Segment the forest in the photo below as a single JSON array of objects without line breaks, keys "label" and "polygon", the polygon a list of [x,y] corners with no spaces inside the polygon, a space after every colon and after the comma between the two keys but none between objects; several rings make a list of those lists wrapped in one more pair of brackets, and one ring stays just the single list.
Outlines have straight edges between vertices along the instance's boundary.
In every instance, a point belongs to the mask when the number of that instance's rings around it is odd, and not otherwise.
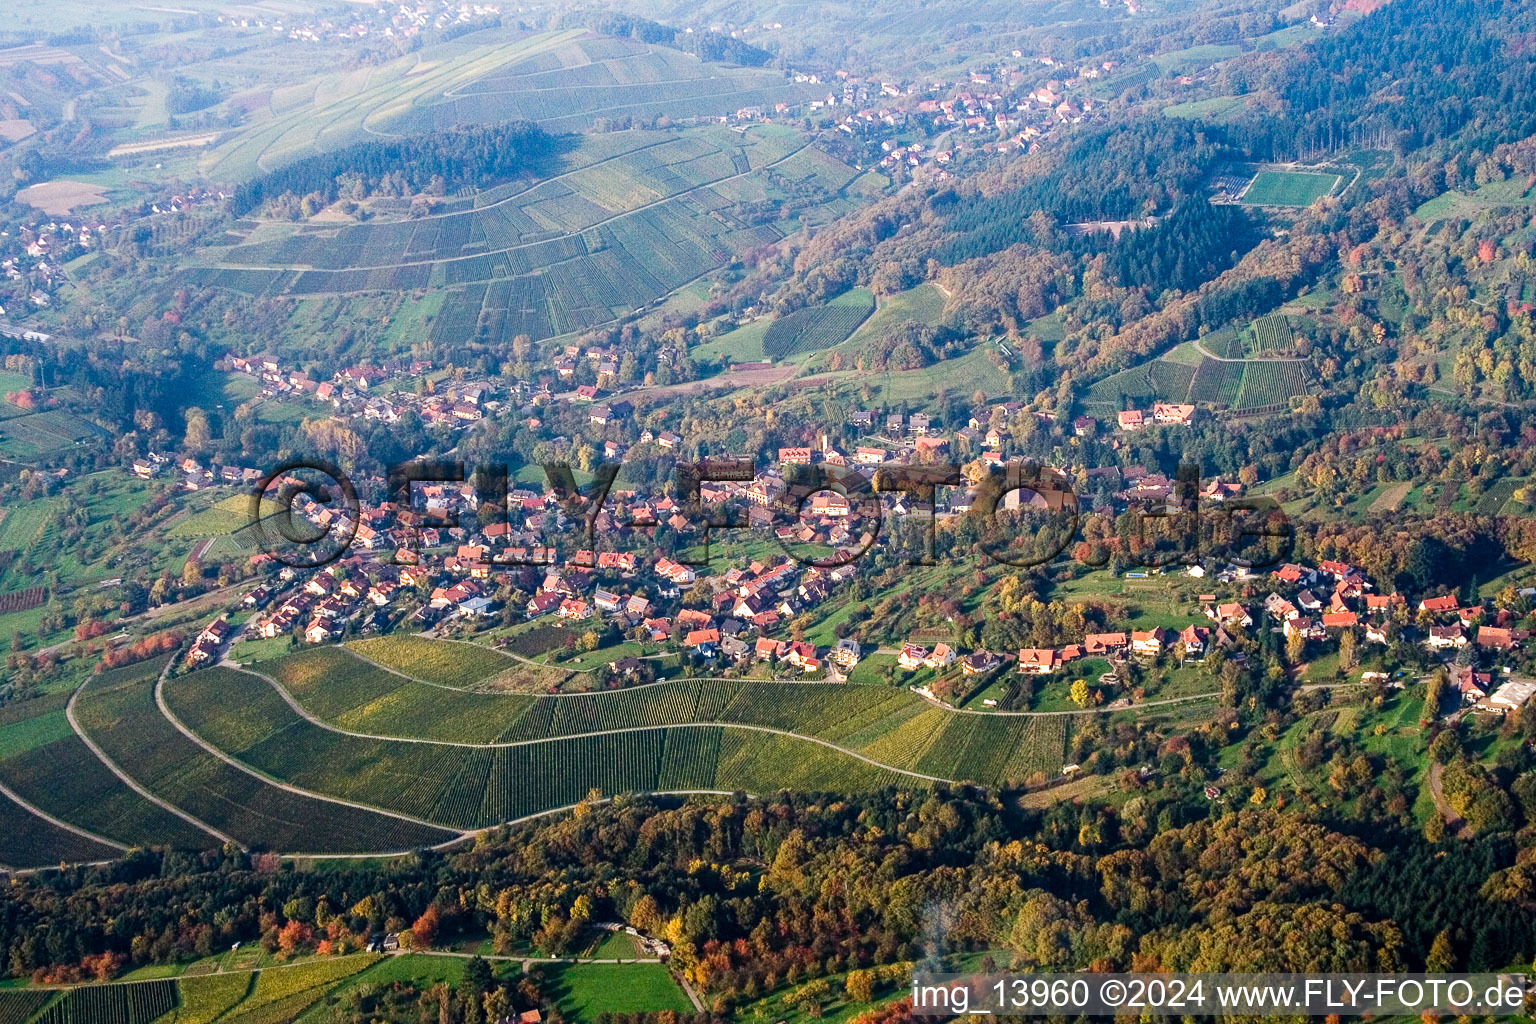
[{"label": "forest", "polygon": [[774,55],[735,37],[711,30],[681,32],[672,27],[630,14],[614,12],[570,12],[557,19],[557,27],[582,26],[601,34],[671,47],[691,53],[703,60],[757,67],[765,65]]},{"label": "forest", "polygon": [[523,174],[536,173],[559,151],[560,141],[531,122],[520,121],[491,125],[460,126],[398,138],[365,142],[304,158],[235,186],[231,212],[242,215],[281,195],[317,196],[326,204],[341,198],[356,200],[378,193],[396,196],[429,192],[438,196],[464,187],[481,187]]},{"label": "forest", "polygon": [[1000,964],[1044,970],[1415,971],[1434,958],[1442,969],[1484,970],[1530,959],[1536,943],[1527,865],[1517,867],[1516,844],[1497,834],[1459,846],[1455,853],[1395,825],[1330,822],[1264,809],[1213,812],[1196,789],[1202,742],[1166,744],[1158,759],[1168,783],[1113,806],[1058,803],[1046,811],[1024,810],[1003,794],[973,789],[828,798],[809,794],[693,803],[633,798],[584,807],[557,822],[509,828],[464,853],[427,854],[391,865],[297,872],[269,858],[227,850],[200,857],[143,850],[112,866],[20,879],[0,893],[0,950],[10,975],[62,976],[109,953],[122,968],[202,954],[239,940],[292,949],[296,935],[351,950],[377,931],[419,929],[427,942],[488,930],[497,950],[526,939],[551,952],[571,948],[594,922],[620,919],[672,943],[674,960],[721,1014],[775,986],[952,951],[986,951]]}]

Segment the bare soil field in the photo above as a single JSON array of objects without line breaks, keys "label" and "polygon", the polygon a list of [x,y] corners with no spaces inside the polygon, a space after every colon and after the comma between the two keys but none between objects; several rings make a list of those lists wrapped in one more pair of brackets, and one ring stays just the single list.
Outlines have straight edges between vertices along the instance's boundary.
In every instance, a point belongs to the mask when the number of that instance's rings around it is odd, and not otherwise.
[{"label": "bare soil field", "polygon": [[51,215],[66,215],[75,209],[94,205],[104,201],[106,190],[100,186],[68,181],[53,181],[30,186],[16,193],[17,200]]}]

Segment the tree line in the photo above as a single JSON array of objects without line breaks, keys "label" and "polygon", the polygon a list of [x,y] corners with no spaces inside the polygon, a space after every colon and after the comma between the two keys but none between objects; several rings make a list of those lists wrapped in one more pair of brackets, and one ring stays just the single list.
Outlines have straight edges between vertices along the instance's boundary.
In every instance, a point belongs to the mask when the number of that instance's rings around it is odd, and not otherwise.
[{"label": "tree line", "polygon": [[240,216],[284,194],[302,196],[317,194],[328,204],[342,197],[343,188],[349,185],[362,191],[355,199],[378,190],[388,177],[412,193],[479,187],[535,171],[559,149],[557,139],[530,121],[513,121],[500,124],[461,126],[394,139],[372,140],[304,158],[235,186],[231,210]]}]

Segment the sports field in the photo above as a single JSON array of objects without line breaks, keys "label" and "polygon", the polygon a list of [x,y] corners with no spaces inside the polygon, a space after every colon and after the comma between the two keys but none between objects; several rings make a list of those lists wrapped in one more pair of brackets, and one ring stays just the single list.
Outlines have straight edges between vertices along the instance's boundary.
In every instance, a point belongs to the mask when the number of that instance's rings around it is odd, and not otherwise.
[{"label": "sports field", "polygon": [[1259,173],[1242,196],[1241,202],[1249,205],[1264,206],[1304,207],[1329,194],[1338,186],[1342,175],[1327,173],[1265,170]]}]

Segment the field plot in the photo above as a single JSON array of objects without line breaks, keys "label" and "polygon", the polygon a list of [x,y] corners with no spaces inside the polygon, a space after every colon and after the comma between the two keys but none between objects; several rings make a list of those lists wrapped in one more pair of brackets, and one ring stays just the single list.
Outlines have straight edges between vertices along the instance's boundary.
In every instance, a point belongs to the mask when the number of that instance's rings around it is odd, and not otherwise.
[{"label": "field plot", "polygon": [[1504,478],[1495,482],[1484,491],[1470,509],[1474,514],[1488,516],[1497,515],[1512,498],[1516,490],[1525,484],[1525,480],[1517,478]]},{"label": "field plot", "polygon": [[40,1009],[55,997],[55,992],[50,990],[21,990],[0,990],[0,1024],[25,1024]]},{"label": "field plot", "polygon": [[[520,744],[622,729],[656,729],[691,724],[759,726],[826,741],[893,767],[991,784],[1024,777],[1014,774],[1027,763],[1031,770],[1061,765],[1063,732],[1039,732],[1050,719],[956,714],[932,707],[903,688],[714,679],[673,681],[614,691],[531,698],[444,690],[391,677],[360,686],[357,666],[331,665],[336,656],[313,650],[263,665],[313,716],[344,729],[369,735],[477,744]],[[214,669],[174,681],[168,694],[188,724],[227,751],[257,750],[270,736],[273,773],[281,772],[280,752],[303,732],[290,709],[255,676],[210,678]],[[343,748],[343,741],[382,742],[334,735],[313,741],[326,750],[327,770],[362,780],[371,775],[365,761],[381,748]],[[425,751],[403,754],[413,775],[431,771]],[[955,730],[922,769],[917,765],[936,735],[948,728]],[[668,731],[668,744],[707,745],[711,740],[689,737],[690,730]],[[327,792],[344,783],[324,774],[301,784]],[[433,806],[424,790],[413,790],[422,801],[406,812],[431,817]],[[669,746],[663,765],[693,763],[675,760],[680,747]],[[213,710],[216,694],[224,694],[233,711]],[[412,642],[428,648],[458,646],[417,638]],[[338,767],[355,755],[358,768]],[[820,748],[840,761],[837,750]],[[252,732],[251,718],[264,723]]]},{"label": "field plot", "polygon": [[110,986],[83,986],[71,990],[34,1020],[33,1024],[92,1024],[96,1021],[110,1021],[123,1024],[147,1024],[177,1007],[177,984],[172,981],[143,981],[139,983]]},{"label": "field plot", "polygon": [[568,1021],[593,1021],[602,1013],[655,1013],[661,1011],[688,1013],[692,1006],[665,966],[660,964],[569,964],[552,968],[549,975],[550,995]]},{"label": "field plot", "polygon": [[770,359],[777,360],[800,354],[830,348],[846,340],[854,330],[870,316],[874,309],[873,297],[866,289],[855,289],[824,305],[803,308],[778,319],[769,326],[763,340],[763,354]]},{"label": "field plot", "polygon": [[[166,536],[181,538],[198,538],[240,535],[252,529],[251,496],[243,493],[225,497],[215,504],[174,524],[166,532]],[[262,500],[260,507],[260,516],[266,517],[281,511],[277,502]]]},{"label": "field plot", "polygon": [[1536,188],[1528,187],[1528,178],[1518,177],[1504,180],[1485,183],[1472,190],[1453,189],[1420,205],[1414,212],[1414,216],[1427,224],[1434,224],[1449,218],[1475,219],[1481,213],[1518,206],[1530,206],[1536,199]]},{"label": "field plot", "polygon": [[147,1024],[176,1008],[177,990],[175,982],[166,980],[114,985],[93,985],[72,989],[34,1020],[33,1024],[91,1024],[108,1021],[124,1024]]},{"label": "field plot", "polygon": [[106,436],[104,431],[80,417],[66,411],[58,409],[0,420],[0,454],[22,461],[44,458],[76,447],[90,440]]},{"label": "field plot", "polygon": [[1244,363],[1207,359],[1202,362],[1197,369],[1189,391],[1189,401],[1229,407],[1235,404],[1243,376]]},{"label": "field plot", "polygon": [[1258,173],[1241,198],[1243,204],[1263,206],[1304,207],[1333,192],[1343,178],[1340,174],[1290,171],[1266,170]]},{"label": "field plot", "polygon": [[465,687],[516,667],[516,663],[506,656],[477,645],[435,641],[408,635],[396,634],[388,636],[356,641],[349,645],[355,653],[412,678],[443,686]]},{"label": "field plot", "polygon": [[249,993],[220,1019],[228,1021],[281,1021],[292,1020],[307,1007],[319,1000],[330,986],[363,970],[379,959],[375,954],[361,954],[353,956],[315,960],[291,966],[266,969],[255,973]]},{"label": "field plot", "polygon": [[125,845],[156,845],[187,849],[205,849],[219,844],[217,840],[140,796],[120,781],[73,733],[0,761],[0,780],[24,798],[49,814]]},{"label": "field plot", "polygon": [[1164,359],[1155,360],[1121,371],[1094,383],[1089,389],[1084,401],[1089,404],[1114,406],[1118,409],[1124,401],[1144,401],[1159,400],[1183,402],[1188,394],[1195,375],[1195,368],[1189,365]]},{"label": "field plot", "polygon": [[1368,513],[1372,514],[1396,512],[1401,506],[1414,485],[1410,481],[1389,485],[1372,501],[1368,508]]},{"label": "field plot", "polygon": [[941,321],[946,301],[942,293],[931,284],[923,284],[915,288],[886,297],[870,317],[862,323],[850,338],[851,344],[856,345],[879,337],[886,332],[906,322],[916,322],[928,325],[937,325]]},{"label": "field plot", "polygon": [[[664,112],[676,120],[731,111],[744,106],[812,95],[814,87],[797,86],[773,71],[710,65],[679,51],[613,38],[592,38],[531,57],[468,81],[460,80],[438,95],[416,93],[410,110],[392,102],[367,118],[370,129],[385,126],[392,132],[422,131],[453,124],[528,118],[560,132],[590,130],[596,118],[615,115],[646,116]],[[539,45],[539,36],[524,45]]]},{"label": "field plot", "polygon": [[304,853],[389,851],[435,844],[452,838],[452,833],[324,801],[278,788],[219,760],[174,729],[155,706],[152,681],[133,681],[103,690],[90,684],[76,707],[82,725],[115,763],[153,793],[248,845]]},{"label": "field plot", "polygon": [[68,215],[72,210],[98,204],[105,201],[107,190],[97,185],[61,180],[32,185],[18,191],[15,196],[18,201],[34,207],[50,215]]},{"label": "field plot", "polygon": [[[521,334],[542,338],[585,329],[637,311],[755,247],[781,239],[780,229],[749,217],[743,199],[770,200],[816,188],[830,202],[856,173],[792,131],[757,128],[744,134],[713,126],[666,132],[623,132],[617,142],[601,135],[568,156],[558,173],[539,181],[514,181],[448,204],[432,217],[341,226],[313,223],[274,237],[258,230],[246,244],[205,248],[182,273],[188,281],[253,295],[341,296],[433,288],[443,299],[428,331],[434,340],[505,339]],[[842,335],[825,344],[837,343],[867,314],[868,293],[835,303],[828,325],[848,323]]]},{"label": "field plot", "polygon": [[1260,354],[1287,351],[1294,345],[1294,333],[1289,318],[1283,315],[1276,314],[1263,317],[1254,321],[1250,328],[1253,351]]},{"label": "field plot", "polygon": [[1302,361],[1257,361],[1244,364],[1242,384],[1233,407],[1239,412],[1283,406],[1292,398],[1308,393],[1310,375],[1307,363]]},{"label": "field plot", "polygon": [[231,972],[204,976],[178,978],[179,1006],[173,1024],[208,1024],[245,998],[255,976],[247,972]]},{"label": "field plot", "polygon": [[[541,733],[560,739],[518,738],[520,745],[482,748],[346,736],[325,730],[298,717],[266,683],[248,674],[210,669],[171,681],[166,696],[176,714],[206,740],[261,771],[306,789],[444,823],[454,828],[481,827],[578,802],[593,788],[609,794],[677,789],[748,789],[767,792],[785,786],[864,788],[894,783],[898,775],[801,738],[714,726],[610,726],[620,716],[577,706],[569,712],[559,706],[575,698],[548,698]],[[694,690],[650,700],[652,721],[686,716],[686,696]]]}]

